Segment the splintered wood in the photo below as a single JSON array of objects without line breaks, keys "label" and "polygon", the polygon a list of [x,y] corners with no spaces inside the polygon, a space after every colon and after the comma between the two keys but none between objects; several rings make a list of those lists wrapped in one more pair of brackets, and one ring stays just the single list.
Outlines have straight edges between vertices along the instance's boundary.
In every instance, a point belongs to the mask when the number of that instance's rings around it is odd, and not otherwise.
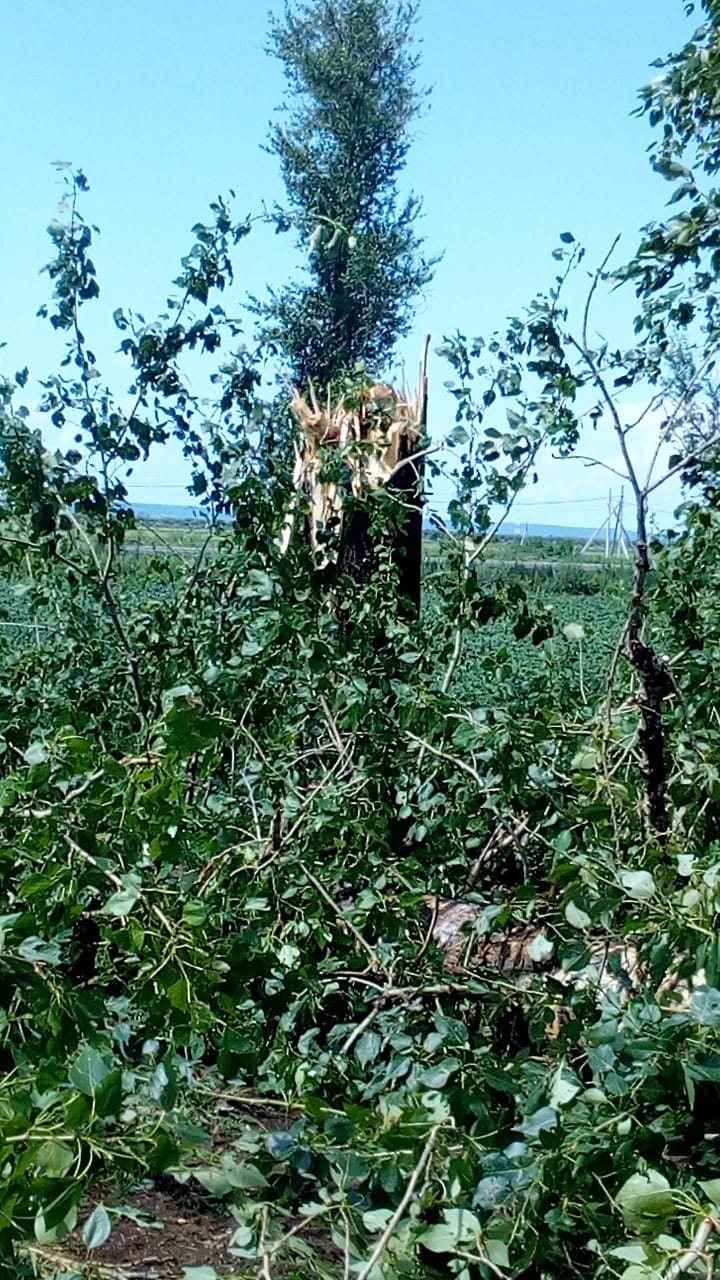
[{"label": "splintered wood", "polygon": [[[588,938],[589,958],[582,968],[566,968],[554,957],[554,945],[542,928],[532,924],[512,925],[501,931],[492,931],[487,928],[485,909],[480,905],[457,899],[445,899],[426,894],[424,902],[432,914],[430,937],[446,954],[444,968],[449,972],[473,971],[483,968],[497,971],[518,990],[528,990],[535,975],[542,975],[575,990],[595,988],[599,996],[613,996],[619,1002],[648,986],[648,976],[636,945],[626,940],[610,937],[604,940]],[[686,1010],[690,1005],[694,991],[706,986],[706,975],[701,971],[689,982],[679,981],[674,973],[667,975],[656,989],[655,994],[659,1004],[670,1011]]]},{"label": "splintered wood", "polygon": [[416,397],[410,399],[386,383],[376,383],[335,403],[321,407],[311,387],[308,399],[296,392],[289,405],[299,429],[293,478],[294,496],[286,518],[281,539],[281,549],[285,552],[290,544],[299,508],[305,507],[310,542],[319,568],[330,563],[329,539],[338,540],[342,528],[344,497],[347,492],[359,499],[370,490],[389,485],[402,467],[412,464],[412,455],[420,438],[425,399],[424,379],[422,375]]}]

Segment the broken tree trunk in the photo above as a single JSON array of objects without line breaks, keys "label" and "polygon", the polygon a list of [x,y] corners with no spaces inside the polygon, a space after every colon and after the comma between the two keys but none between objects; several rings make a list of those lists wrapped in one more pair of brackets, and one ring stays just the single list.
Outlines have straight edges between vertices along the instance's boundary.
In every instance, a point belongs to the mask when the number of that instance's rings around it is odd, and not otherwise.
[{"label": "broken tree trunk", "polygon": [[328,577],[347,575],[358,582],[369,581],[377,567],[378,559],[371,526],[368,496],[381,485],[397,504],[397,519],[393,536],[392,555],[397,571],[398,592],[403,610],[411,617],[418,617],[421,597],[423,440],[427,416],[427,340],[425,346],[416,395],[411,397],[382,382],[368,385],[321,408],[311,387],[308,399],[295,392],[290,407],[299,429],[294,476],[295,496],[284,527],[282,547],[288,547],[301,507],[305,506],[305,528],[318,568],[330,571]]},{"label": "broken tree trunk", "polygon": [[638,532],[632,602],[626,632],[628,657],[638,676],[638,691],[637,698],[641,719],[637,740],[645,789],[644,803],[646,826],[649,833],[661,843],[667,839],[669,824],[667,804],[667,788],[669,765],[666,748],[663,703],[675,688],[669,665],[642,637],[645,608],[645,589],[650,567],[646,523],[646,495],[640,494],[638,502]]}]

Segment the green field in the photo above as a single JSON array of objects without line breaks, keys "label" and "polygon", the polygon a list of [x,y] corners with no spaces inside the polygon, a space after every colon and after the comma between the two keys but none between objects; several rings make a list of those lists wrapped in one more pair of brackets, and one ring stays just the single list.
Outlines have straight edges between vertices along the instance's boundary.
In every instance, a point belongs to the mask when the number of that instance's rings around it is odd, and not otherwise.
[{"label": "green field", "polygon": [[[468,626],[454,682],[455,693],[472,706],[493,705],[501,687],[505,698],[512,687],[519,702],[526,702],[537,685],[551,689],[564,710],[594,702],[604,689],[609,666],[627,616],[630,569],[626,561],[600,564],[580,554],[580,546],[569,540],[533,538],[522,546],[518,540],[499,538],[492,542],[477,576],[489,598],[505,592],[509,585],[521,594],[530,619],[542,628],[542,639],[533,636],[535,626],[521,639],[515,634],[521,603],[519,598],[508,605],[506,615]],[[126,609],[151,611],[179,591],[201,553],[205,560],[217,553],[216,535],[198,523],[144,521],[128,534],[121,557],[119,594]],[[38,586],[27,561],[0,584],[0,647],[15,652],[27,647],[53,648],[64,631],[72,627],[72,610],[63,618],[44,586]],[[447,554],[436,538],[426,539],[424,578],[424,623],[431,633],[436,624],[450,573]],[[96,625],[113,642],[107,620],[79,584],[67,587],[58,574],[58,583],[79,608],[96,614]],[[583,636],[564,634],[567,626],[582,628]]]}]

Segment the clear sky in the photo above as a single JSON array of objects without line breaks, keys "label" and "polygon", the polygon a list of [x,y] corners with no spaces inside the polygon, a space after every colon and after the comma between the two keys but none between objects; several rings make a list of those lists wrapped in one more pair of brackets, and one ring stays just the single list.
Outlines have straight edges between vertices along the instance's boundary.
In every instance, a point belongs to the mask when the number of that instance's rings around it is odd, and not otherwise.
[{"label": "clear sky", "polygon": [[[122,387],[122,365],[113,353],[118,339],[109,319],[116,306],[130,307],[149,318],[161,311],[194,222],[204,219],[209,201],[233,187],[239,216],[284,197],[275,159],[262,150],[269,122],[284,92],[281,68],[265,51],[268,11],[258,0],[101,0],[3,0],[0,93],[4,177],[0,211],[0,343],[0,371],[9,374],[26,363],[37,378],[56,367],[62,340],[34,315],[47,296],[49,280],[38,271],[51,254],[45,231],[62,193],[51,162],[63,159],[83,168],[92,186],[84,211],[102,229],[95,253],[103,297],[86,323],[110,383]],[[645,150],[652,138],[646,122],[630,116],[653,59],[681,46],[693,28],[680,0],[546,0],[421,0],[419,30],[422,80],[433,89],[425,116],[418,121],[405,180],[424,200],[423,232],[430,252],[444,255],[425,298],[418,303],[416,329],[400,350],[412,380],[424,333],[438,345],[446,333],[488,334],[551,282],[556,270],[550,255],[560,231],[571,230],[588,248],[588,262],[599,260],[618,231],[623,235],[620,258],[631,255],[641,225],[661,215],[670,189],[649,167]],[[609,487],[620,482],[599,469],[547,461],[538,485],[521,495],[516,520],[594,526],[602,521]],[[290,239],[260,228],[239,246],[233,305],[287,279],[299,262]],[[181,459],[171,450],[137,471],[131,493],[137,501],[187,502]],[[431,430],[438,437],[452,424],[452,402],[442,388],[448,371],[436,356],[430,364]],[[600,316],[603,324],[627,327],[634,305],[629,294]],[[679,495],[676,487],[657,496],[657,512],[671,511]],[[594,446],[612,463],[615,445],[602,440]]]}]

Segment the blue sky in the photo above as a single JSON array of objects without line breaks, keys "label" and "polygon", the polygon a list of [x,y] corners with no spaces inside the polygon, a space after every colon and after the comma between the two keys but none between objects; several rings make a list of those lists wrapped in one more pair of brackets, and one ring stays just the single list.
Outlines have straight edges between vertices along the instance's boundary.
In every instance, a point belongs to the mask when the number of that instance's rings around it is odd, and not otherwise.
[{"label": "blue sky", "polygon": [[[118,338],[109,320],[115,306],[131,307],[149,318],[161,310],[193,223],[204,218],[210,200],[233,187],[238,214],[253,213],[283,196],[276,160],[262,149],[269,121],[284,92],[281,68],[265,51],[268,9],[254,0],[104,0],[100,6],[85,0],[6,0],[3,10],[3,74],[0,83],[4,180],[0,211],[0,342],[0,371],[9,374],[26,363],[37,378],[56,367],[62,340],[34,315],[47,294],[48,280],[38,270],[50,255],[45,229],[62,194],[52,161],[66,160],[84,169],[92,185],[85,212],[102,229],[95,255],[103,296],[87,326],[111,384],[122,387],[122,365],[114,353]],[[452,330],[487,335],[552,281],[558,233],[569,229],[587,246],[589,263],[601,257],[618,231],[623,235],[620,256],[632,254],[640,225],[660,216],[670,190],[648,165],[649,126],[631,115],[653,58],[680,47],[693,28],[680,0],[545,0],[513,0],[502,6],[485,0],[420,0],[421,81],[434,88],[425,115],[419,120],[404,182],[423,197],[426,247],[444,255],[425,298],[418,303],[416,328],[400,351],[412,379],[424,333],[431,333],[434,347]],[[620,482],[599,469],[546,460],[539,484],[521,496],[516,519],[593,526],[603,518],[609,488]],[[284,281],[299,264],[290,239],[260,228],[239,247],[234,302]],[[171,449],[137,472],[131,492],[138,500],[182,502],[185,477],[180,458]],[[452,402],[442,388],[448,372],[435,356],[431,363],[431,428],[438,438],[451,424]],[[600,309],[600,322],[625,335],[634,307],[629,293]],[[659,514],[672,510],[679,492],[671,487],[656,499]],[[615,458],[612,440],[594,441],[605,461]]]}]

